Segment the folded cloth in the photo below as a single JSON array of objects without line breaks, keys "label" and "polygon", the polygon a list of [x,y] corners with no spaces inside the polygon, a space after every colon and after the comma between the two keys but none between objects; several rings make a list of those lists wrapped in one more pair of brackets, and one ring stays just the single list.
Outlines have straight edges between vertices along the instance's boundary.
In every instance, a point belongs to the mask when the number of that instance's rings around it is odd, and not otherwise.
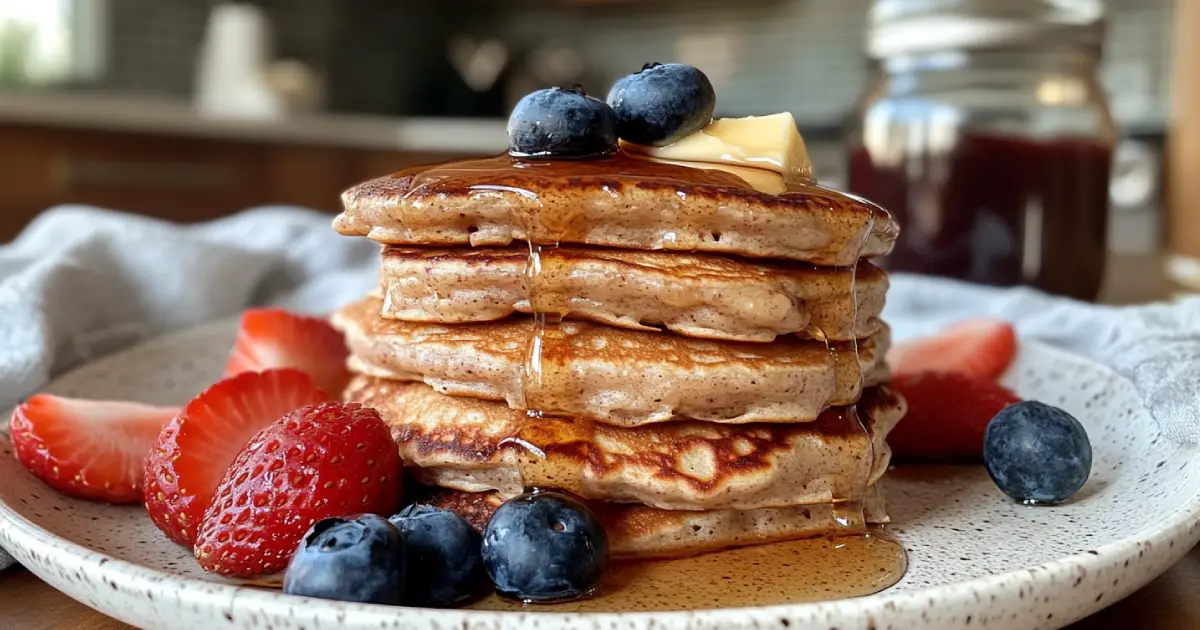
[{"label": "folded cloth", "polygon": [[[238,313],[249,305],[273,305],[307,313],[325,313],[364,295],[377,280],[378,248],[366,240],[340,237],[329,228],[330,216],[295,208],[259,208],[211,223],[185,226],[93,208],[72,206],[53,209],[41,215],[17,240],[0,250],[0,407],[9,408],[44,386],[49,379],[76,365],[163,333]],[[1189,442],[1200,436],[1200,300],[1136,307],[1104,307],[1050,297],[1028,289],[993,289],[943,280],[899,274],[894,278],[885,313],[897,339],[928,333],[960,319],[984,313],[1014,322],[1022,337],[1037,339],[1110,365],[1135,383],[1152,413],[1171,437]],[[0,569],[12,562],[0,550]]]},{"label": "folded cloth", "polygon": [[1144,405],[1168,438],[1185,443],[1200,442],[1200,298],[1138,306],[1100,306],[1047,295],[1028,288],[1001,289],[906,274],[894,274],[884,314],[896,339],[928,334],[958,320],[977,315],[987,315],[1013,322],[1021,339],[1035,339],[1102,363],[1131,380],[1141,395]]},{"label": "folded cloth", "polygon": [[[330,230],[331,216],[294,208],[273,207],[249,210],[235,216],[205,224],[185,226],[100,209],[69,206],[45,211],[12,243],[0,249],[0,409],[7,409],[41,388],[51,378],[79,364],[163,333],[234,314],[251,305],[274,305],[302,312],[325,313],[362,296],[376,280],[379,248],[363,239],[347,239]],[[0,569],[11,564],[11,559],[0,550]]]}]

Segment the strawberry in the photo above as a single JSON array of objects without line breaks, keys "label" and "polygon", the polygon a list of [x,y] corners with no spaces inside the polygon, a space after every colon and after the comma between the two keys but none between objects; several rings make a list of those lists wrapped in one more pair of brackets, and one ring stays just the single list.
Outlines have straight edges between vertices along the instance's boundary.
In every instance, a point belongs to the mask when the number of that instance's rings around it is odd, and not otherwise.
[{"label": "strawberry", "polygon": [[953,373],[928,372],[902,376],[895,379],[891,385],[906,398],[908,405],[907,415],[888,436],[887,441],[897,458],[928,460],[979,460],[982,455],[984,432],[991,419],[1002,409],[1021,400],[1013,393],[989,379]]},{"label": "strawberry", "polygon": [[199,522],[210,502],[214,491],[240,450],[258,430],[299,408],[329,399],[304,373],[289,369],[245,373],[216,383],[192,400],[162,431],[146,459],[144,500],[151,519],[170,538],[180,544],[191,545]]},{"label": "strawberry", "polygon": [[896,376],[926,372],[951,372],[989,379],[996,379],[1008,368],[1016,353],[1016,336],[1013,327],[1005,322],[987,318],[974,318],[951,325],[935,336],[915,339],[897,344],[887,353],[887,362]]},{"label": "strawberry", "polygon": [[224,373],[229,376],[248,371],[258,371],[274,368],[294,368],[307,373],[324,392],[339,397],[351,377],[345,365],[349,352],[342,335],[322,319],[295,315],[281,309],[256,309],[247,311],[243,314],[237,338]]},{"label": "strawberry", "polygon": [[376,411],[357,404],[322,403],[301,409],[261,429],[241,451],[221,482],[199,530],[193,552],[205,570],[231,576],[255,576],[284,570],[307,530],[320,519],[370,513],[391,516],[400,505],[402,477],[401,461],[389,430]]},{"label": "strawberry", "polygon": [[75,497],[118,504],[141,501],[142,495],[144,462],[162,427],[178,413],[178,408],[158,407],[129,402],[83,400],[38,394],[13,410],[10,423],[11,437],[17,457],[27,469],[56,490]]}]

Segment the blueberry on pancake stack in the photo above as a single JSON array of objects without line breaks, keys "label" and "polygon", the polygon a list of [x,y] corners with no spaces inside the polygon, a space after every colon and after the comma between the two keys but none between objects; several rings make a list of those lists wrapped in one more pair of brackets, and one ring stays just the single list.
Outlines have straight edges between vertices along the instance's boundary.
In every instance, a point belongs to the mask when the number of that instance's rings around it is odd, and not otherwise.
[{"label": "blueberry on pancake stack", "polygon": [[376,293],[339,311],[333,319],[348,341],[355,379],[344,396],[380,410],[414,479],[430,489],[427,502],[459,512],[479,528],[500,504],[532,488],[560,489],[581,499],[604,525],[614,557],[664,557],[826,534],[853,533],[887,519],[877,483],[890,462],[885,436],[905,412],[903,400],[886,386],[889,331],[880,318],[888,285],[886,274],[867,260],[890,251],[898,230],[888,213],[863,200],[817,186],[804,144],[790,115],[712,120],[716,95],[704,74],[690,66],[653,64],[615,84],[606,102],[574,89],[539,90],[519,102],[509,122],[509,154],[411,169],[364,183],[346,192],[335,230],[383,243],[381,283]]}]

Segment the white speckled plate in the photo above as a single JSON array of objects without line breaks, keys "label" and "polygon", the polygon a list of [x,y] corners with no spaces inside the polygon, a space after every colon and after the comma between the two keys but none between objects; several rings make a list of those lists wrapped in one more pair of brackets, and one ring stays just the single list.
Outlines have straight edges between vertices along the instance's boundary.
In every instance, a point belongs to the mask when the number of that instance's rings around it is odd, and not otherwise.
[{"label": "white speckled plate", "polygon": [[[1041,346],[1026,343],[1005,381],[1023,396],[1062,405],[1083,421],[1094,443],[1094,473],[1074,502],[1053,508],[1025,507],[1006,501],[979,467],[897,469],[887,481],[894,531],[909,551],[910,569],[898,586],[873,596],[835,602],[751,609],[669,613],[565,614],[550,612],[504,613],[393,608],[293,598],[276,592],[236,587],[201,573],[186,550],[167,542],[139,508],[104,506],[62,498],[30,476],[13,457],[6,439],[0,447],[0,544],[37,575],[65,593],[109,615],[142,627],[182,629],[463,628],[699,629],[718,628],[956,629],[978,627],[1059,628],[1125,596],[1168,568],[1200,539],[1200,459],[1197,448],[1166,442],[1139,403],[1129,383],[1104,368]],[[49,389],[58,394],[181,404],[218,376],[234,334],[233,323],[220,323],[164,338],[84,367],[56,381]]]}]

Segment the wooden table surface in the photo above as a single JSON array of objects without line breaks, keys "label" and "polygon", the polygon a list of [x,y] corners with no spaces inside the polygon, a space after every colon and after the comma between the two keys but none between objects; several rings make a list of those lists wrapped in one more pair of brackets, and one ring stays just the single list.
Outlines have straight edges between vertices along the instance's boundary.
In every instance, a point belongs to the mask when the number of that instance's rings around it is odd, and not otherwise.
[{"label": "wooden table surface", "polygon": [[[1181,630],[1200,627],[1200,560],[1199,546],[1168,572],[1126,599],[1089,618],[1070,626],[1071,630]],[[22,568],[0,572],[0,630],[123,630],[131,627],[96,612],[58,592]],[[1101,300],[1110,303],[1138,303],[1167,297],[1172,292],[1162,273],[1161,260],[1158,256],[1119,257],[1109,263],[1109,278]]]}]

